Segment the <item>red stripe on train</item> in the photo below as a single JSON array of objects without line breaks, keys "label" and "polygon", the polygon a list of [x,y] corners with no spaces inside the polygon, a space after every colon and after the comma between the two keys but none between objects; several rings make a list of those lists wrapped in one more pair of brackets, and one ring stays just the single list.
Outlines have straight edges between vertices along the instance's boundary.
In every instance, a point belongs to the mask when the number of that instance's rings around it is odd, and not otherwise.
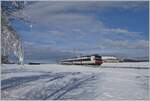
[{"label": "red stripe on train", "polygon": [[99,65],[103,63],[103,61],[97,60],[95,60],[95,64],[98,64]]}]

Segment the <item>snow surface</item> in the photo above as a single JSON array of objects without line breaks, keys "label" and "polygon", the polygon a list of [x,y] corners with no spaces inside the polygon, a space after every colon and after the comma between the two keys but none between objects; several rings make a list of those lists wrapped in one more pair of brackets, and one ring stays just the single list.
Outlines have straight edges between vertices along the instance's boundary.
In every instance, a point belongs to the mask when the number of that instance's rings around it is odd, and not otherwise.
[{"label": "snow surface", "polygon": [[[14,100],[69,100],[148,100],[148,92],[149,68],[148,70],[149,64],[147,63],[112,63],[114,64],[108,63],[106,63],[101,66],[86,66],[64,65],[53,64],[31,65],[26,65],[22,66],[18,65],[2,65],[1,74],[1,94],[2,100],[7,100],[5,99]],[[111,68],[113,67],[119,67],[117,68]],[[109,67],[110,68],[105,68],[105,67]],[[124,67],[128,67],[129,68],[124,68]]]}]

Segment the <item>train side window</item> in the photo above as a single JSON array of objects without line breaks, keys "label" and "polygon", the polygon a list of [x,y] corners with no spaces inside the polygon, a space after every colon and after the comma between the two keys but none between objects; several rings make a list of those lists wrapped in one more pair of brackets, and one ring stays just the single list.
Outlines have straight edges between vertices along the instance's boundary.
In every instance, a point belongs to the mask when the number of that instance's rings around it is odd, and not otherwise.
[{"label": "train side window", "polygon": [[91,61],[91,59],[89,58],[85,59],[82,59],[82,61]]}]

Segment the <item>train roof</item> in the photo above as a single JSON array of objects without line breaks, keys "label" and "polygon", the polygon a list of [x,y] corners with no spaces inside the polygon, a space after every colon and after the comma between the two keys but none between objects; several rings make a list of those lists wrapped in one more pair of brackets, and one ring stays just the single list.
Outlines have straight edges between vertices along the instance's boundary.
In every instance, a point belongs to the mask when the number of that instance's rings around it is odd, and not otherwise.
[{"label": "train roof", "polygon": [[102,56],[102,59],[117,59],[117,57],[113,56]]},{"label": "train roof", "polygon": [[93,54],[89,55],[84,55],[80,57],[89,57],[93,56],[102,57],[98,54]]}]

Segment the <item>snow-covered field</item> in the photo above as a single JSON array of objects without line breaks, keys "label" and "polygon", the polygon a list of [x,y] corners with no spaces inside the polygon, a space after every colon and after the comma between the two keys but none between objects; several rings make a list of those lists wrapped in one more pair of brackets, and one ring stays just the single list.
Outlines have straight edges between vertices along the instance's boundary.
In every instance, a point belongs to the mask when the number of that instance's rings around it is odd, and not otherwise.
[{"label": "snow-covered field", "polygon": [[[1,98],[4,100],[8,99],[25,100],[66,100],[70,99],[73,100],[148,100],[148,88],[149,82],[148,84],[149,76],[149,64],[147,63],[112,63],[114,64],[108,63],[106,63],[101,66],[85,66],[63,65],[53,64],[31,65],[26,65],[22,66],[13,64],[14,65],[2,65],[1,72]],[[113,68],[116,67],[118,68]]]}]

